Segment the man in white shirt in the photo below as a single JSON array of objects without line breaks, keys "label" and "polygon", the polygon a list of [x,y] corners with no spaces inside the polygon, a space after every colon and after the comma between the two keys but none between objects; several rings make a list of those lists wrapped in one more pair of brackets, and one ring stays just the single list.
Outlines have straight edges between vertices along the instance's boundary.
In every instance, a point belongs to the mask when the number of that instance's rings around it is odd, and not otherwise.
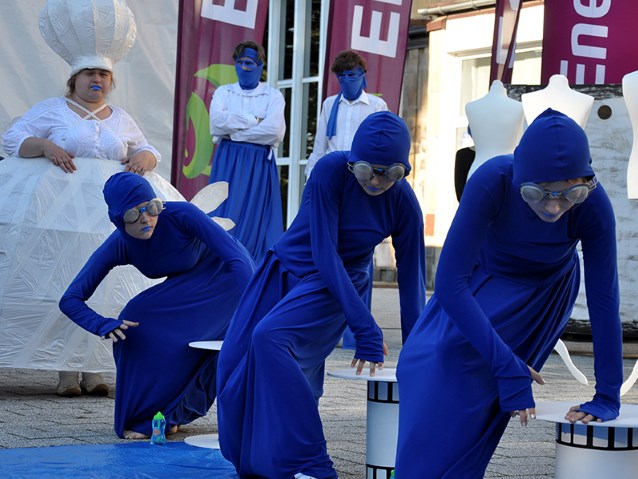
[{"label": "man in white shirt", "polygon": [[387,104],[379,97],[367,93],[363,90],[367,85],[365,74],[366,70],[366,60],[356,52],[351,50],[347,50],[338,54],[331,67],[331,71],[336,74],[341,87],[339,94],[331,96],[324,101],[317,126],[313,150],[309,157],[305,172],[308,178],[314,166],[324,155],[333,151],[350,150],[354,135],[359,126],[366,117],[372,113],[379,111],[388,111]]}]

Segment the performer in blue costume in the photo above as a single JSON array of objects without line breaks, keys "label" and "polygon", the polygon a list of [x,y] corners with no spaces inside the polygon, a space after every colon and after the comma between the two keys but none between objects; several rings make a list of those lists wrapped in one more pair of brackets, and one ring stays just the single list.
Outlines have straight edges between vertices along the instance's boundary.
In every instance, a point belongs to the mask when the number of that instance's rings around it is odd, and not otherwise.
[{"label": "performer in blue costume", "polygon": [[435,291],[400,354],[397,375],[401,394],[396,479],[481,478],[510,418],[518,415],[523,426],[536,415],[531,381],[544,382],[538,373],[567,324],[578,293],[580,269],[576,244],[581,243],[584,260],[585,281],[595,354],[596,393],[592,401],[574,407],[565,415],[570,422],[608,421],[619,415],[622,362],[614,211],[605,191],[594,175],[587,137],[579,125],[561,113],[548,109],[528,127],[513,155],[498,156],[484,163],[469,179],[441,253],[435,281]]},{"label": "performer in blue costume", "polygon": [[396,251],[403,339],[407,336],[425,304],[425,255],[423,220],[419,204],[409,184],[402,178],[411,171],[408,159],[410,139],[406,124],[391,112],[378,112],[369,116],[356,132],[351,152],[331,152],[318,162],[305,188],[299,212],[289,229],[268,253],[253,277],[231,322],[220,356],[218,372],[218,420],[221,450],[243,477],[335,479],[337,475],[327,451],[318,408],[323,386],[324,362],[339,340],[347,324],[355,334],[357,346],[352,364],[360,373],[368,360],[372,372],[383,364],[385,347],[381,331],[362,299],[369,281],[368,268],[375,245],[391,234]]},{"label": "performer in blue costume", "polygon": [[230,233],[241,241],[258,262],[269,248],[279,239],[283,232],[283,217],[279,179],[275,156],[276,149],[283,140],[286,128],[284,113],[285,101],[280,91],[260,81],[265,61],[265,53],[263,47],[251,41],[238,44],[233,54],[238,82],[217,88],[210,103],[210,131],[216,146],[209,183],[226,180],[229,184],[229,197],[211,214],[215,216],[228,217],[237,225]]},{"label": "performer in blue costume", "polygon": [[[354,50],[346,50],[339,53],[333,62],[331,70],[336,76],[340,85],[340,90],[338,94],[328,97],[323,103],[320,116],[318,121],[312,154],[308,158],[305,174],[309,177],[314,166],[323,156],[333,151],[350,150],[354,136],[359,126],[364,119],[371,114],[378,111],[387,111],[387,105],[384,100],[377,96],[366,93],[364,89],[367,85],[366,74],[366,60]],[[343,337],[342,345],[344,349],[356,349],[356,342],[354,336],[347,327]],[[370,281],[368,291],[363,301],[371,308],[373,281]],[[372,278],[374,272],[374,261],[370,262],[369,273]]]},{"label": "performer in blue costume", "polygon": [[[222,340],[242,293],[254,270],[252,259],[243,246],[194,205],[186,202],[167,202],[162,205],[147,180],[133,173],[123,172],[112,176],[105,184],[104,193],[110,219],[117,229],[93,254],[60,300],[60,309],[77,324],[92,333],[114,341],[113,352],[116,365],[115,430],[118,436],[133,439],[148,437],[151,432],[151,419],[160,410],[167,419],[167,430],[175,431],[178,427],[206,414],[216,398],[215,377],[218,354],[190,348],[189,342],[199,340]],[[104,317],[87,307],[86,302],[111,270],[117,266],[131,264],[149,278],[168,277],[164,281],[142,292],[128,302],[118,319]]]}]

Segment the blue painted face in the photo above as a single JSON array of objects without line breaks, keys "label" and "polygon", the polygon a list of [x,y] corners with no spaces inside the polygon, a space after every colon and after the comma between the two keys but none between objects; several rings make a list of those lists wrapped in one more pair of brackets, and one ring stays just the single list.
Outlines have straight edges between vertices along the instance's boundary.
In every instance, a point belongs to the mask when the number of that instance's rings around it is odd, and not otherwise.
[{"label": "blue painted face", "polygon": [[350,101],[356,100],[361,94],[363,90],[367,85],[365,74],[365,72],[359,67],[353,70],[347,70],[340,73],[337,76],[343,96]]},{"label": "blue painted face", "polygon": [[125,232],[125,215],[128,210],[147,203],[157,197],[153,189],[146,179],[136,174],[129,172],[120,172],[110,177],[105,184],[103,192],[105,200],[107,204],[109,217],[114,225],[121,231]]},{"label": "blue painted face", "polygon": [[257,87],[261,78],[264,64],[259,60],[257,51],[246,47],[243,51],[240,57],[235,59],[235,69],[240,87],[245,90],[250,90]]},{"label": "blue painted face", "polygon": [[[157,205],[152,204],[158,200],[154,199],[149,202],[142,203],[133,208],[128,210],[125,215],[134,209],[138,219],[132,222],[128,222],[125,220],[124,228],[126,233],[133,238],[140,240],[147,240],[151,238],[157,224],[160,210],[157,209]],[[156,214],[152,214],[151,211],[156,212]]]}]

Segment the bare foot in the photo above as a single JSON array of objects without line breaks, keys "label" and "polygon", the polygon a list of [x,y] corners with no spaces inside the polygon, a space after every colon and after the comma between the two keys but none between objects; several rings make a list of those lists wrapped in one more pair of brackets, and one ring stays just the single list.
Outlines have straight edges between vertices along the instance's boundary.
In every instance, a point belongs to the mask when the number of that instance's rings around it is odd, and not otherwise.
[{"label": "bare foot", "polygon": [[171,435],[176,433],[178,432],[180,427],[179,425],[175,425],[168,430],[167,435]]},{"label": "bare foot", "polygon": [[125,430],[122,436],[126,439],[138,440],[141,439],[149,439],[151,435],[148,435],[136,432],[135,431]]}]

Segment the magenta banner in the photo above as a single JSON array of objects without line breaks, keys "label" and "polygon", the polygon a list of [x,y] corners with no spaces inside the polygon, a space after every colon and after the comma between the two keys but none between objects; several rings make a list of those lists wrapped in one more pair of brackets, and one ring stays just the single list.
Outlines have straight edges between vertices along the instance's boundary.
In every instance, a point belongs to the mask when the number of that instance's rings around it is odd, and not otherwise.
[{"label": "magenta banner", "polygon": [[173,148],[171,182],[189,200],[203,187],[208,184],[213,148],[209,127],[209,114],[208,110],[213,93],[218,86],[237,81],[232,56],[235,46],[242,41],[251,40],[262,44],[268,11],[268,0],[180,0],[178,27],[178,52],[175,90]]},{"label": "magenta banner", "polygon": [[380,95],[385,101],[391,111],[398,113],[400,98],[412,0],[331,0],[329,17],[328,36],[324,73],[324,98],[339,92],[339,84],[335,76],[330,70],[330,65],[339,52],[349,49],[355,50],[366,59],[367,67],[366,79],[368,83],[367,92]]},{"label": "magenta banner", "polygon": [[495,23],[491,58],[490,86],[494,80],[499,80],[505,83],[511,83],[513,67],[515,57],[516,39],[516,34],[522,1],[520,0],[496,0]]},{"label": "magenta banner", "polygon": [[638,16],[638,2],[634,0],[547,0],[545,4],[541,83],[548,83],[550,77],[555,74],[561,74],[567,77],[570,84],[606,84],[621,83],[624,75],[638,69],[638,36],[636,32],[636,20]]}]

